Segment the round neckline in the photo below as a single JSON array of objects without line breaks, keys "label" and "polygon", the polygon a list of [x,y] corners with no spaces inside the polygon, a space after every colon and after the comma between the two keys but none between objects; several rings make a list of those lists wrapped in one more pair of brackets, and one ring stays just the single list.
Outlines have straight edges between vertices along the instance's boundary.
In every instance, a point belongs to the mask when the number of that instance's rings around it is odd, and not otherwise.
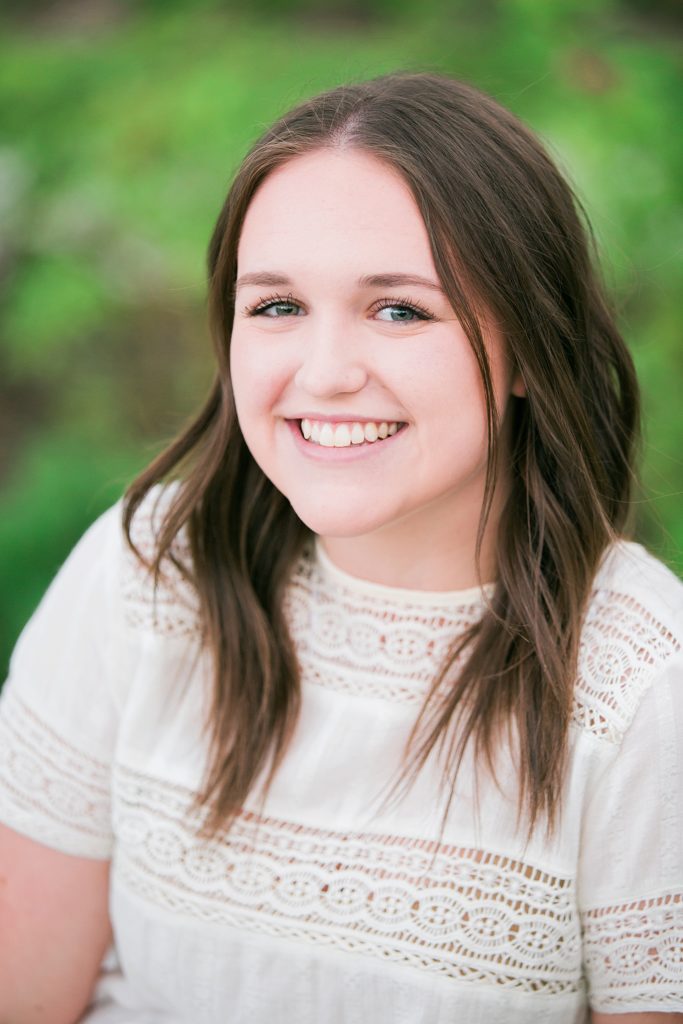
[{"label": "round neckline", "polygon": [[420,605],[447,609],[462,606],[483,604],[493,596],[496,584],[492,582],[470,588],[448,591],[434,591],[392,586],[378,583],[353,575],[337,566],[325,551],[320,539],[317,535],[314,539],[314,552],[316,561],[325,577],[353,592],[371,597],[380,598],[394,605]]}]

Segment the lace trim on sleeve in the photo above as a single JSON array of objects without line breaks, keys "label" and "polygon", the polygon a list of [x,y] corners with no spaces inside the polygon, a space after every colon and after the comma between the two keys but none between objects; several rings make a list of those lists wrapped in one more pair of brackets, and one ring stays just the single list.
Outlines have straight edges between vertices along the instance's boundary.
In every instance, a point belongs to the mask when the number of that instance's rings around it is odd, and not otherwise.
[{"label": "lace trim on sleeve", "polygon": [[594,909],[583,914],[584,955],[586,970],[590,984],[590,1002],[595,1011],[620,1013],[649,1010],[683,1010],[683,893],[671,893],[655,898],[614,907]]},{"label": "lace trim on sleeve", "polygon": [[664,664],[682,648],[671,631],[638,602],[628,595],[607,590],[598,590],[593,597],[582,633],[579,656],[579,676],[574,701],[573,721],[577,726],[603,739],[618,745],[629,726],[644,694]]},{"label": "lace trim on sleeve", "polygon": [[110,855],[112,842],[110,803],[110,767],[67,743],[52,730],[12,691],[3,694],[0,718],[0,818],[10,827],[48,846],[79,856],[106,857]]}]

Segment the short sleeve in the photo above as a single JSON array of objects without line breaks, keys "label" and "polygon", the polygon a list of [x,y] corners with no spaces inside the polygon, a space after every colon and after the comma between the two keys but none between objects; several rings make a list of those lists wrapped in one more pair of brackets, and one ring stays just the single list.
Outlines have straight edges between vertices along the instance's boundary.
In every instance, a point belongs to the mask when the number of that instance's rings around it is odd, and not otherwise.
[{"label": "short sleeve", "polygon": [[683,655],[674,655],[645,694],[617,752],[611,758],[594,786],[584,823],[579,874],[579,898],[583,930],[585,967],[591,1007],[598,1012],[615,1013],[683,1010]]},{"label": "short sleeve", "polygon": [[11,660],[9,677],[0,696],[0,821],[28,837],[68,854],[107,859],[111,853],[110,774],[119,718],[112,683],[121,636],[119,582],[122,545],[121,507],[118,503],[93,524],[72,551],[19,638]]}]

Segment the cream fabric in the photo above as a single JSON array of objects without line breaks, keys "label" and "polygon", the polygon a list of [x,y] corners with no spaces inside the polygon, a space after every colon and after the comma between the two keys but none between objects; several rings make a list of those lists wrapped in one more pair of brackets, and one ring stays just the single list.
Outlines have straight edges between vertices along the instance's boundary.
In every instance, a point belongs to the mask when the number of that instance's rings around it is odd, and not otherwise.
[{"label": "cream fabric", "polygon": [[[516,828],[514,771],[510,754],[501,750],[499,788],[483,777],[476,806],[472,764],[466,759],[441,846],[436,845],[443,805],[439,766],[433,759],[398,804],[382,803],[430,679],[450,640],[482,614],[487,592],[427,593],[388,588],[350,577],[335,568],[318,547],[304,554],[288,588],[287,612],[302,668],[303,704],[297,731],[265,805],[249,801],[226,840],[200,842],[190,807],[205,765],[204,724],[209,678],[193,593],[172,568],[155,599],[150,582],[122,541],[119,504],[92,526],[68,559],[18,642],[0,705],[0,820],[38,841],[71,854],[113,859],[111,907],[116,942],[106,961],[87,1024],[356,1024],[453,1024],[567,1024],[584,1021],[588,1004],[604,1012],[683,1009],[683,584],[639,546],[620,542],[606,555],[584,627],[562,821],[552,842],[540,830],[527,845]],[[150,498],[137,518],[136,537],[143,550],[152,549],[155,512]]]}]

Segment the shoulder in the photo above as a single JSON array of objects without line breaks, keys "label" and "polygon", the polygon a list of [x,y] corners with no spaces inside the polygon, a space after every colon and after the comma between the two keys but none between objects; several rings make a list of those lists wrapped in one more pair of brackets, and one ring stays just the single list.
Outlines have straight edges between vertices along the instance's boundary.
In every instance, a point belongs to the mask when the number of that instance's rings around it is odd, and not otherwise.
[{"label": "shoulder", "polygon": [[[166,517],[171,510],[178,495],[181,486],[179,482],[172,482],[167,484],[158,484],[151,487],[146,493],[134,513],[131,522],[130,537],[135,546],[147,560],[154,556],[159,535]],[[121,502],[125,509],[126,501],[125,497]]]},{"label": "shoulder", "polygon": [[638,544],[620,540],[607,550],[596,577],[584,621],[581,637],[574,705],[574,722],[581,728],[606,741],[618,744],[631,724],[644,696],[673,663],[680,661],[683,650],[683,583],[662,563]]},{"label": "shoulder", "polygon": [[175,537],[169,550],[161,562],[161,571],[157,579],[150,566],[156,556],[162,526],[178,495],[180,482],[153,486],[135,511],[130,526],[130,539],[135,550],[127,544],[123,560],[122,585],[125,616],[128,624],[134,628],[170,636],[196,636],[199,632],[199,606],[196,592],[190,581],[192,570],[191,546],[186,530],[181,529]]}]

